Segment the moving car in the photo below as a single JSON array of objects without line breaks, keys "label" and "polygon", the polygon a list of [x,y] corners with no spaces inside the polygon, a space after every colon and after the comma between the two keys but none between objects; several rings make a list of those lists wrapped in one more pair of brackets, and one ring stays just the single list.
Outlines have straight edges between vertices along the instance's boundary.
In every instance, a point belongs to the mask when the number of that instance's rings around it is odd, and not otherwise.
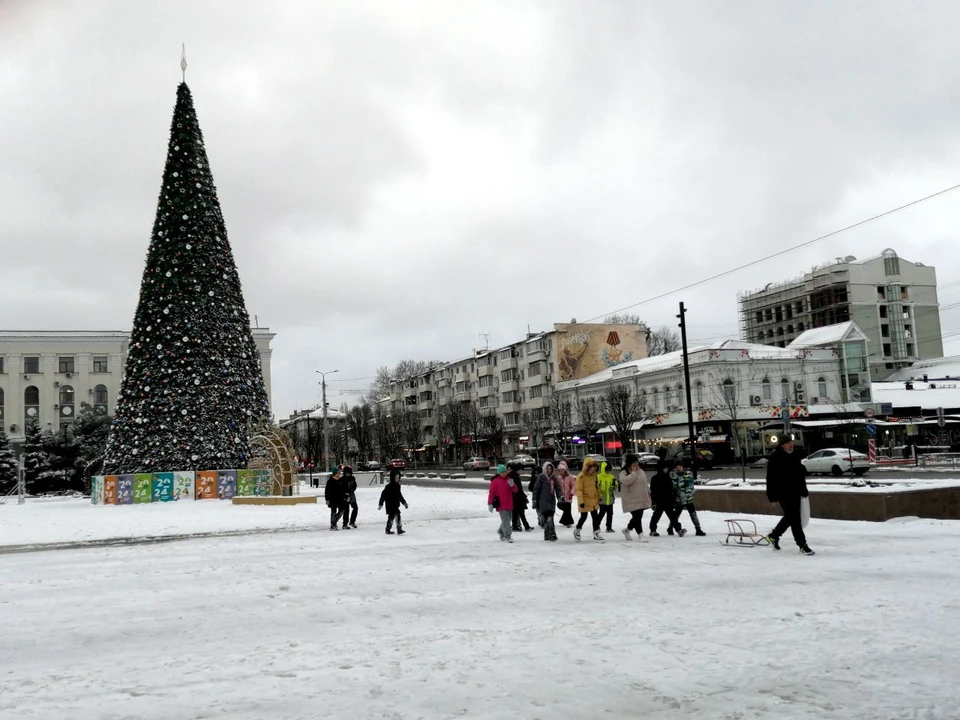
[{"label": "moving car", "polygon": [[816,451],[801,461],[808,474],[831,474],[837,477],[848,472],[858,476],[864,475],[870,468],[868,455],[846,448],[829,448]]},{"label": "moving car", "polygon": [[359,471],[363,472],[370,471],[376,471],[380,470],[380,463],[374,460],[370,460],[372,461],[360,462],[358,466]]},{"label": "moving car", "polygon": [[468,471],[472,470],[476,471],[481,470],[489,470],[492,464],[484,458],[480,457],[470,457],[463,465],[463,469]]},{"label": "moving car", "polygon": [[393,459],[388,463],[388,467],[392,469],[398,469],[403,470],[406,466],[405,460],[401,459]]},{"label": "moving car", "polygon": [[527,454],[519,454],[507,461],[506,466],[512,469],[534,469],[538,464],[535,458]]}]

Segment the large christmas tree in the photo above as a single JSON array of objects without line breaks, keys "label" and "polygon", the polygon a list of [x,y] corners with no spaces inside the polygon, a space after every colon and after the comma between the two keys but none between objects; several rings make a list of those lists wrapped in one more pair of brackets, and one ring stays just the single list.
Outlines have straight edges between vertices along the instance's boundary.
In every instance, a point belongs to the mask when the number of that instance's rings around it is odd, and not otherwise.
[{"label": "large christmas tree", "polygon": [[248,427],[266,417],[269,410],[259,357],[250,329],[250,323],[190,92],[185,82],[178,88],[160,197],[135,317],[125,372],[105,456],[104,474],[163,471],[245,468],[249,454]]}]

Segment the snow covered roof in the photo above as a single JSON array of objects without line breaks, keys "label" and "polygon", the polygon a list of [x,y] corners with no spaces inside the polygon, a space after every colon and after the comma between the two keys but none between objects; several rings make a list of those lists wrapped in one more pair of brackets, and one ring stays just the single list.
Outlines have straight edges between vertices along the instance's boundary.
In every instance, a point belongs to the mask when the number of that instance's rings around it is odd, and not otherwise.
[{"label": "snow covered roof", "polygon": [[122,339],[129,338],[131,332],[127,331],[105,331],[83,330],[59,330],[55,331],[35,330],[0,330],[0,337],[12,339],[35,339],[58,338],[74,338],[78,337],[91,338],[113,338]]},{"label": "snow covered roof", "polygon": [[[290,417],[280,422],[280,426],[282,427],[307,418],[322,420],[323,416],[322,408],[318,407],[308,412],[301,412]],[[328,421],[340,420],[346,417],[338,408],[328,407],[327,412],[327,417]]]},{"label": "snow covered roof", "polygon": [[788,347],[798,349],[835,345],[850,339],[863,340],[869,339],[853,321],[843,323],[807,330],[797,337]]},{"label": "snow covered roof", "polygon": [[[682,351],[673,352],[623,363],[578,380],[569,380],[558,383],[558,389],[562,390],[577,386],[583,386],[606,382],[616,377],[629,377],[682,367]],[[753,360],[764,359],[783,360],[794,359],[798,357],[796,349],[754,344],[737,340],[724,340],[710,344],[689,348],[690,363],[703,362],[704,358],[697,355],[706,351],[735,350],[746,351]]]},{"label": "snow covered roof", "polygon": [[885,378],[890,381],[902,381],[918,379],[922,381],[925,374],[931,380],[960,379],[960,355],[916,361],[911,367],[899,369]]},{"label": "snow covered roof", "polygon": [[925,382],[921,381],[912,383],[913,389],[907,390],[905,382],[875,382],[871,384],[871,396],[874,403],[891,403],[895,408],[912,407],[919,407],[925,410],[935,410],[940,407],[947,408],[960,408],[960,380],[953,382]]}]

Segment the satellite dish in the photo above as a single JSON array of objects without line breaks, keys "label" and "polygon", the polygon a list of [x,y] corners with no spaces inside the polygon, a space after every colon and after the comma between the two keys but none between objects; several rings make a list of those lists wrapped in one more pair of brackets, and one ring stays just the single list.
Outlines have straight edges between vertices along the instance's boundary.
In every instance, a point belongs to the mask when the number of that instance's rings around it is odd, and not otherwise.
[{"label": "satellite dish", "polygon": [[857,259],[854,255],[849,255],[844,258],[844,262],[849,263],[856,261]]}]

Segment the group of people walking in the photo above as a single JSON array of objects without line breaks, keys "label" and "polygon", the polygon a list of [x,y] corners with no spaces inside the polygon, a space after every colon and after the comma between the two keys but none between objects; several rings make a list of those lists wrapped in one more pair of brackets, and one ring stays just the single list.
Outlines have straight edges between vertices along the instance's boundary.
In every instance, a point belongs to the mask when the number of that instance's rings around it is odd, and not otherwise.
[{"label": "group of people walking", "polygon": [[[589,457],[585,459],[582,471],[574,477],[565,462],[545,462],[539,472],[535,470],[527,486],[533,502],[529,502],[518,472],[501,465],[491,482],[488,494],[488,510],[499,512],[500,524],[498,535],[502,541],[513,542],[512,531],[533,530],[526,518],[525,511],[531,505],[544,532],[544,540],[551,543],[558,540],[555,515],[560,510],[559,524],[567,528],[575,526],[573,533],[574,539],[581,542],[584,525],[590,518],[593,541],[605,542],[601,529],[605,523],[606,533],[613,533],[614,506],[617,492],[621,493],[621,507],[630,517],[627,527],[621,530],[626,540],[633,540],[633,532],[643,541],[643,514],[645,510],[654,508],[649,530],[651,536],[658,536],[657,527],[662,514],[666,514],[669,520],[668,534],[682,537],[687,533],[680,524],[680,514],[686,509],[698,536],[704,536],[694,504],[695,487],[692,476],[685,471],[682,458],[671,462],[663,460],[649,485],[636,454],[627,454],[619,476],[614,475],[609,464]],[[575,522],[572,511],[575,506],[580,518]]]},{"label": "group of people walking", "polygon": [[[326,482],[324,493],[325,500],[330,512],[330,531],[338,531],[341,519],[343,530],[357,529],[358,504],[356,497],[357,483],[351,466],[347,465],[340,468],[335,468]],[[404,535],[400,507],[409,508],[403,496],[400,481],[401,473],[399,469],[391,468],[388,482],[384,487],[379,502],[378,509],[383,510],[386,506],[387,520],[385,534],[394,534],[392,527],[396,524],[396,534]]]}]

